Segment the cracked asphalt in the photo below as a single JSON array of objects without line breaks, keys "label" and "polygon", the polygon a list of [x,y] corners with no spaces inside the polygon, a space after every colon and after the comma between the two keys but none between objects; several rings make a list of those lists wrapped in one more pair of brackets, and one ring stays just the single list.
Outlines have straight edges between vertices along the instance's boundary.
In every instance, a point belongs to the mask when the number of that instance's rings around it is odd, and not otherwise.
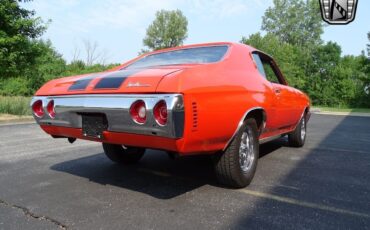
[{"label": "cracked asphalt", "polygon": [[259,163],[255,178],[249,187],[237,190],[220,187],[215,181],[210,157],[190,157],[170,160],[164,152],[149,149],[139,165],[127,167],[117,165],[109,161],[104,155],[100,144],[86,141],[77,141],[72,145],[63,139],[53,139],[47,135],[35,124],[0,125],[0,229],[370,229],[370,117],[359,117],[320,115],[313,115],[309,123],[307,143],[303,148],[289,148],[285,138],[261,146]]}]

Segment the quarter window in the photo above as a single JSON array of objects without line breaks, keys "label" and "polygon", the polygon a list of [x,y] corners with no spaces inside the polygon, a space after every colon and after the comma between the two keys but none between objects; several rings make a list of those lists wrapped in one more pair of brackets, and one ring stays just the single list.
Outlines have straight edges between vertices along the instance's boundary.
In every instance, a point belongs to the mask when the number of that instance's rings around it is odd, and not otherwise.
[{"label": "quarter window", "polygon": [[265,73],[263,64],[258,54],[257,53],[253,53],[252,55],[255,62],[257,66],[258,70],[262,76],[264,76],[266,79],[266,73]]},{"label": "quarter window", "polygon": [[284,84],[285,84],[283,80],[279,78],[279,70],[276,69],[275,65],[273,65],[273,61],[272,60],[269,56],[255,52],[255,53],[252,54],[258,70],[261,75],[269,81],[273,83]]},{"label": "quarter window", "polygon": [[267,63],[265,62],[263,63],[263,67],[264,69],[266,74],[265,76],[268,81],[275,83],[279,83],[279,79],[277,75],[275,73],[272,66],[271,67],[271,63]]}]

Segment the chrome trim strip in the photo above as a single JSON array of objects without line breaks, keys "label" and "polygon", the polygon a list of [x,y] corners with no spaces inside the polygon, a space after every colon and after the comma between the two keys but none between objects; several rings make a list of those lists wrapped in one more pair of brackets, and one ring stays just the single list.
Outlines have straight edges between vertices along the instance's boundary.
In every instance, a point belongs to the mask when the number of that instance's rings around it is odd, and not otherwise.
[{"label": "chrome trim strip", "polygon": [[[242,126],[245,119],[249,113],[253,111],[258,109],[262,109],[263,111],[263,108],[261,107],[254,107],[250,109],[245,113],[244,114],[239,122],[237,127],[235,131],[223,149],[224,152],[234,138],[239,131],[241,127]],[[264,120],[263,123],[265,122]]]},{"label": "chrome trim strip", "polygon": [[264,139],[259,139],[259,144],[263,144],[274,140],[278,139],[283,136],[285,135],[283,134],[279,134],[274,136],[263,138]]},{"label": "chrome trim strip", "polygon": [[[81,113],[101,113],[106,115],[108,122],[108,131],[159,136],[171,138],[180,138],[183,136],[184,124],[184,112],[183,95],[179,94],[89,94],[87,95],[46,96],[36,96],[31,99],[31,106],[37,100],[42,100],[45,114],[42,118],[34,117],[37,123],[41,125],[47,125],[80,128],[82,127],[82,120]],[[130,106],[137,100],[142,100],[145,102],[147,111],[147,119],[145,124],[141,125],[134,122],[129,113]],[[156,103],[163,99],[166,102],[168,110],[168,117],[167,124],[163,126],[158,125],[154,119],[153,110]],[[54,100],[56,115],[53,120],[46,111],[46,105],[50,100]]]}]

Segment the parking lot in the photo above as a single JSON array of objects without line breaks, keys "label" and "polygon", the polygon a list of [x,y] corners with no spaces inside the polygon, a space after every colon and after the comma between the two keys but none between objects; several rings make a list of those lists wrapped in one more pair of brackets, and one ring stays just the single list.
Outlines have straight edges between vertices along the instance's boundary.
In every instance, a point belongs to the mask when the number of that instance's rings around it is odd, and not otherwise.
[{"label": "parking lot", "polygon": [[251,185],[244,189],[230,189],[221,187],[217,184],[213,174],[210,157],[189,157],[172,160],[163,152],[149,149],[139,165],[126,167],[114,164],[106,158],[99,143],[77,141],[71,145],[64,139],[53,139],[47,135],[35,124],[0,125],[0,229],[211,229],[370,229],[370,117],[333,116],[329,115],[313,115],[308,126],[308,137],[304,148],[289,148],[284,138],[261,146],[259,163],[256,175]]}]

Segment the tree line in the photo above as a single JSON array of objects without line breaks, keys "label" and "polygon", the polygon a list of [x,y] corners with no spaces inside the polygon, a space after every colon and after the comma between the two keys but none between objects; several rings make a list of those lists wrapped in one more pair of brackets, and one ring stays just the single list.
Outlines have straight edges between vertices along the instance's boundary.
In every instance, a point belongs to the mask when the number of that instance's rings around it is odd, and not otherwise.
[{"label": "tree line", "polygon": [[[240,42],[253,46],[273,56],[290,84],[306,92],[310,97],[314,105],[350,107],[370,107],[370,44],[363,44],[367,51],[359,55],[342,55],[340,46],[336,43],[331,41],[325,43],[322,39],[324,24],[321,18],[318,1],[312,0],[274,0],[272,6],[267,9],[262,19],[261,31],[246,37],[242,37]],[[80,51],[75,49],[73,61],[69,63],[53,48],[51,41],[39,39],[46,30],[48,22],[44,22],[41,18],[35,16],[35,12],[22,8],[17,0],[0,0],[0,95],[32,95],[42,84],[51,79],[64,76],[103,71],[118,64],[105,64],[104,54],[97,50],[97,44],[89,41],[84,42],[86,58],[80,58]],[[147,29],[143,42],[144,47],[139,53],[182,45],[184,41],[188,36],[187,29],[188,21],[180,10],[169,11],[161,10],[156,13],[156,17]],[[370,43],[370,31],[367,36]]]},{"label": "tree line", "polygon": [[[301,0],[274,0],[273,5],[267,9],[262,19],[262,25],[261,29],[265,34],[257,33],[253,34],[248,37],[243,37],[240,42],[251,45],[273,56],[282,70],[290,85],[301,89],[309,95],[314,105],[319,105],[339,107],[370,107],[370,44],[367,44],[367,55],[364,50],[361,55],[356,56],[352,55],[348,55],[342,56],[341,48],[337,43],[330,41],[325,43],[321,37],[323,33],[323,29],[325,25],[321,18],[319,5],[318,1],[312,0],[305,1]],[[370,31],[367,35],[370,43]]]}]

